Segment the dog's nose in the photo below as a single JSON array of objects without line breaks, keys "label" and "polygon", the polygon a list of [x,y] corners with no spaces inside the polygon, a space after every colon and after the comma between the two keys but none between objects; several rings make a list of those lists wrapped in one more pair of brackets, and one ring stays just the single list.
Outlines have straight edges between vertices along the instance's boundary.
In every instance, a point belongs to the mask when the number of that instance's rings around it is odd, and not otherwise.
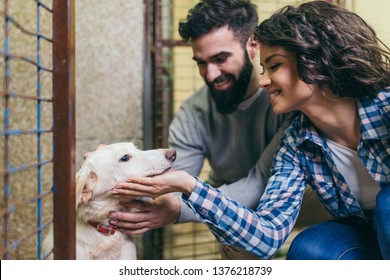
[{"label": "dog's nose", "polygon": [[170,162],[174,162],[176,158],[176,151],[173,149],[167,149],[165,153],[165,155],[166,159],[170,161]]}]

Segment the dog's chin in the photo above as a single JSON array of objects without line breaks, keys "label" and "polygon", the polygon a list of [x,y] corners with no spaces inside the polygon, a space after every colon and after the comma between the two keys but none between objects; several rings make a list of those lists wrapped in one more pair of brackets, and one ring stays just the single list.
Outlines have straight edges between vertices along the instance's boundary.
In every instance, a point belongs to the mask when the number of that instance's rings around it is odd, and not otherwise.
[{"label": "dog's chin", "polygon": [[164,170],[160,172],[156,172],[148,175],[145,177],[152,177],[156,176],[161,175],[170,171],[171,169],[171,167],[169,167]]}]

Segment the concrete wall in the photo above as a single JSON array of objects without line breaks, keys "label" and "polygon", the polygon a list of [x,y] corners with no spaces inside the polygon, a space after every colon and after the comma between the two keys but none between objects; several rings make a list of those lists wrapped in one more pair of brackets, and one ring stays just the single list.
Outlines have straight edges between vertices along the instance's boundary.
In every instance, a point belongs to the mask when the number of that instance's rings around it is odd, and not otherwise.
[{"label": "concrete wall", "polygon": [[[110,1],[102,0],[83,0],[76,2],[76,106],[77,167],[79,165],[84,153],[95,149],[96,145],[103,143],[110,143],[142,138],[142,107],[144,23],[144,11],[143,0],[114,0]],[[135,142],[141,146],[141,141]]]},{"label": "concrete wall", "polygon": [[[136,145],[142,148],[142,136],[143,119],[142,104],[144,59],[144,0],[81,0],[75,1],[76,19],[76,169],[80,166],[85,152],[94,150],[98,144],[107,144],[118,142],[135,140]],[[138,249],[138,256],[142,257],[142,244],[141,239],[138,235],[135,239]]]}]

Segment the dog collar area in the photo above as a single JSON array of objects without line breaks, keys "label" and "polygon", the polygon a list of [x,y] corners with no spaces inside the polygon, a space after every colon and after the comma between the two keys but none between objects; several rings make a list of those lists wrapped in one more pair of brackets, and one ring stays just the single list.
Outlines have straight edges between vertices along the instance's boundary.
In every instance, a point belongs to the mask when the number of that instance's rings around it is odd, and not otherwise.
[{"label": "dog collar area", "polygon": [[117,228],[117,226],[113,225],[103,225],[96,222],[90,221],[87,222],[94,227],[98,232],[102,233],[102,234],[107,236],[112,235],[116,232]]}]

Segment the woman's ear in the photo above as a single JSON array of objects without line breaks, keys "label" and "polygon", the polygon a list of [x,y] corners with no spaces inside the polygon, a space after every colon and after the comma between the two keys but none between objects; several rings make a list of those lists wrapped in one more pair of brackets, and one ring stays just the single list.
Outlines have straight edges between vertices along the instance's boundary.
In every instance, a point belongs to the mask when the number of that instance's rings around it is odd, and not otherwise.
[{"label": "woman's ear", "polygon": [[248,39],[247,46],[247,50],[249,55],[251,59],[254,59],[258,53],[259,51],[259,43],[255,40],[253,36],[252,36]]}]

